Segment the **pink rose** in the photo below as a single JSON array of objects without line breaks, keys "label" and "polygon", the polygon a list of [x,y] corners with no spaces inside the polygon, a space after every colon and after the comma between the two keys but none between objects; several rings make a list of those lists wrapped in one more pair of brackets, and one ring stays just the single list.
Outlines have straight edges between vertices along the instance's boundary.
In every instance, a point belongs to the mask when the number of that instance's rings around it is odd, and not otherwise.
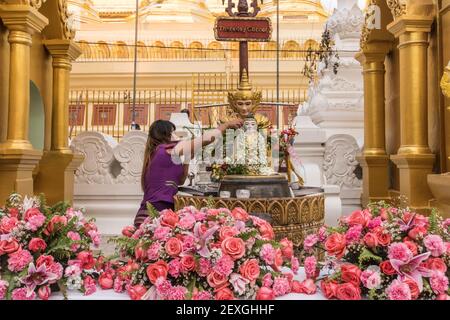
[{"label": "pink rose", "polygon": [[177,256],[181,253],[182,249],[182,243],[179,239],[172,237],[167,241],[165,245],[165,249],[168,255],[172,256]]},{"label": "pink rose", "polygon": [[359,210],[354,212],[348,217],[347,217],[346,221],[350,226],[357,225],[361,225],[365,227],[371,219],[372,217],[369,211],[367,210]]},{"label": "pink rose", "polygon": [[281,267],[282,267],[283,262],[283,258],[281,249],[276,249],[275,252],[275,257],[274,262],[271,266],[274,271],[279,272]]},{"label": "pink rose", "polygon": [[43,286],[39,288],[38,293],[38,297],[42,300],[48,300],[51,294],[51,291],[50,286]]},{"label": "pink rose", "polygon": [[127,237],[131,237],[134,233],[136,230],[137,229],[133,226],[127,226],[122,229],[122,235],[123,235]]},{"label": "pink rose", "polygon": [[78,253],[77,258],[81,263],[81,268],[85,270],[89,270],[93,268],[95,265],[95,261],[93,257],[92,252],[88,251],[81,251],[83,252]]},{"label": "pink rose", "polygon": [[337,299],[342,300],[361,300],[361,293],[360,288],[351,283],[345,283],[337,285],[336,291],[336,295]]},{"label": "pink rose", "polygon": [[215,300],[234,300],[234,296],[232,291],[227,287],[223,287],[216,291],[215,298]]},{"label": "pink rose", "polygon": [[363,239],[365,244],[370,248],[375,248],[378,244],[378,240],[377,236],[373,233],[367,233],[364,237]]},{"label": "pink rose", "polygon": [[254,259],[249,259],[251,260],[247,260],[240,266],[239,271],[242,276],[252,282],[257,280],[260,274],[260,268],[258,262],[258,260]]},{"label": "pink rose", "polygon": [[435,271],[441,272],[445,274],[447,271],[447,266],[445,262],[440,258],[429,258],[423,265],[425,268],[430,270]]},{"label": "pink rose", "polygon": [[0,241],[0,256],[4,254],[10,254],[20,249],[20,245],[19,244],[14,238],[9,238],[11,239]]},{"label": "pink rose", "polygon": [[42,215],[42,214],[38,208],[31,208],[27,210],[24,215],[24,219],[27,223],[32,217]]},{"label": "pink rose", "polygon": [[391,238],[390,234],[381,232],[377,232],[379,233],[376,233],[378,244],[384,247],[385,247],[389,246],[391,242]]},{"label": "pink rose", "polygon": [[292,241],[291,241],[286,238],[285,238],[280,241],[280,243],[283,256],[289,259],[291,259],[294,253],[293,245]]},{"label": "pink rose", "polygon": [[160,278],[166,279],[167,278],[168,270],[168,266],[166,262],[162,260],[158,260],[157,262],[149,265],[146,269],[146,273],[150,282],[155,285],[157,279]]},{"label": "pink rose", "polygon": [[45,264],[48,269],[53,263],[54,265],[54,260],[53,256],[47,255],[41,255],[36,261],[36,267],[38,267],[44,264]]},{"label": "pink rose", "polygon": [[231,237],[226,239],[222,242],[221,247],[224,253],[230,256],[235,260],[239,259],[243,257],[245,253],[245,245],[244,241],[240,238],[237,238]]},{"label": "pink rose", "polygon": [[294,280],[291,285],[291,291],[295,293],[311,295],[316,293],[317,291],[317,287],[313,279],[306,279],[305,281],[301,282]]},{"label": "pink rose", "polygon": [[186,255],[182,257],[180,261],[181,265],[181,268],[182,272],[189,272],[195,270],[196,265],[195,264],[195,258],[191,255]]},{"label": "pink rose", "polygon": [[441,256],[442,255],[446,252],[446,247],[444,242],[440,236],[436,235],[429,235],[425,237],[423,241],[426,248],[430,251],[432,256],[437,257]]},{"label": "pink rose", "polygon": [[44,240],[40,238],[35,238],[31,239],[28,245],[29,250],[33,252],[43,251],[45,250],[47,246]]},{"label": "pink rose", "polygon": [[48,236],[49,235],[61,229],[62,227],[67,225],[67,217],[63,216],[56,215],[52,217],[45,230],[44,229],[44,234]]},{"label": "pink rose", "polygon": [[418,240],[423,237],[427,234],[427,230],[426,228],[421,226],[416,226],[418,227],[415,227],[408,232],[408,236],[412,239],[414,240]]},{"label": "pink rose", "polygon": [[178,222],[179,221],[179,217],[176,213],[169,209],[161,212],[161,225],[167,227],[174,228]]},{"label": "pink rose", "polygon": [[147,292],[147,288],[142,285],[133,285],[135,286],[130,286],[128,289],[128,293],[131,299],[134,300],[141,300],[142,296]]},{"label": "pink rose", "polygon": [[100,286],[103,290],[112,289],[114,285],[114,279],[112,274],[108,272],[105,272],[101,274],[98,280]]},{"label": "pink rose", "polygon": [[256,300],[273,300],[275,299],[275,295],[272,289],[267,287],[261,287],[258,291],[256,295]]},{"label": "pink rose", "polygon": [[257,226],[262,238],[265,240],[273,240],[275,237],[275,235],[272,227],[268,222],[264,221]]},{"label": "pink rose", "polygon": [[8,234],[16,227],[18,223],[18,219],[14,217],[10,217],[4,216],[0,221],[0,233]]},{"label": "pink rose", "polygon": [[327,299],[331,299],[335,297],[336,297],[337,288],[338,284],[334,281],[329,281],[327,278],[326,280],[322,280],[320,286],[321,286],[321,290],[324,295]]},{"label": "pink rose", "polygon": [[380,268],[383,273],[387,275],[395,275],[397,273],[395,269],[392,266],[389,260],[385,261],[384,260],[381,264],[380,262]]},{"label": "pink rose", "polygon": [[249,215],[244,209],[240,208],[234,208],[231,212],[232,217],[237,220],[246,221],[249,219]]},{"label": "pink rose", "polygon": [[221,274],[214,271],[209,274],[208,273],[207,280],[208,284],[213,288],[215,288],[222,287],[228,281],[226,276]]},{"label": "pink rose", "polygon": [[416,300],[419,297],[420,293],[419,287],[415,281],[409,278],[405,278],[403,281],[404,283],[408,285],[411,293],[411,298],[412,300]]},{"label": "pink rose", "polygon": [[359,287],[361,274],[361,270],[356,266],[352,264],[345,264],[341,266],[341,276],[343,281],[353,284],[355,287]]},{"label": "pink rose", "polygon": [[237,232],[236,228],[229,226],[223,226],[219,231],[219,239],[222,241],[227,238],[232,237],[233,237],[238,234],[238,230]]},{"label": "pink rose", "polygon": [[327,239],[325,243],[325,248],[330,255],[335,256],[338,258],[342,257],[345,251],[346,247],[346,243],[345,236],[341,234],[337,233],[335,233],[330,236]]}]

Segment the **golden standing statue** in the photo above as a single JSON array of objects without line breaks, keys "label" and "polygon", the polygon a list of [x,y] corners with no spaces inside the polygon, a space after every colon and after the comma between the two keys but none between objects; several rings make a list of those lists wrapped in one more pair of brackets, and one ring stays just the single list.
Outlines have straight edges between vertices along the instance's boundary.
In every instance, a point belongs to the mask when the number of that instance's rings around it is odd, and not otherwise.
[{"label": "golden standing statue", "polygon": [[244,119],[251,114],[253,114],[258,126],[258,129],[266,129],[270,128],[272,124],[267,117],[256,112],[262,99],[262,92],[253,90],[248,78],[247,72],[245,69],[237,91],[228,93],[228,99],[230,107],[227,110],[225,118],[220,121],[224,122],[237,119]]}]

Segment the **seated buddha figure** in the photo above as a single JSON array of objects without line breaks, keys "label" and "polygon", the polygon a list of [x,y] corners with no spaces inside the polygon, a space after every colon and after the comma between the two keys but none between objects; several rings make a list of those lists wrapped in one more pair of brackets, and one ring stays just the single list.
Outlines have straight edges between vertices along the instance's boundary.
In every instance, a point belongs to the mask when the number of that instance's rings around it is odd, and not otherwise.
[{"label": "seated buddha figure", "polygon": [[244,120],[249,114],[253,114],[259,130],[262,129],[266,129],[270,128],[272,124],[267,117],[261,114],[256,113],[262,98],[262,93],[259,91],[254,91],[248,79],[246,70],[243,75],[237,91],[228,93],[228,97],[229,107],[225,116],[222,120],[224,122],[229,121],[235,119],[240,119]]}]

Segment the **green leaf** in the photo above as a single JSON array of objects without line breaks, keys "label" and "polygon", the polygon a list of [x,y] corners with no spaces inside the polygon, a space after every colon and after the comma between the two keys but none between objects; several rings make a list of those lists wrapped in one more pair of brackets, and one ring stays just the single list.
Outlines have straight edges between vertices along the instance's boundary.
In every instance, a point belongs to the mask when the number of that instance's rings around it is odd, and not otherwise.
[{"label": "green leaf", "polygon": [[358,259],[360,267],[362,268],[365,264],[375,263],[378,264],[381,262],[382,262],[382,258],[376,255],[370,251],[366,248],[364,248],[361,253]]},{"label": "green leaf", "polygon": [[157,218],[160,216],[159,211],[149,202],[146,203],[147,210],[149,215],[152,219]]}]

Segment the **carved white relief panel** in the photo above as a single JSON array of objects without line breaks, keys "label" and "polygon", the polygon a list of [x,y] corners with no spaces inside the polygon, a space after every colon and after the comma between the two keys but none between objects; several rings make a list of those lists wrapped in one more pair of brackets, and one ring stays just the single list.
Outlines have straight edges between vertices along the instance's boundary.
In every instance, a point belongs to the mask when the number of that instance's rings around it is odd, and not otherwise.
[{"label": "carved white relief panel", "polygon": [[114,178],[111,172],[111,165],[114,160],[113,149],[114,145],[113,141],[108,142],[107,138],[102,134],[97,132],[85,132],[76,136],[72,141],[70,146],[74,153],[79,153],[83,155],[85,159],[75,173],[75,183],[82,184],[109,184],[113,183]]},{"label": "carved white relief panel", "polygon": [[334,185],[338,185],[342,188],[360,188],[362,185],[362,181],[358,179],[355,171],[359,165],[356,157],[360,151],[355,138],[349,135],[336,135],[329,138],[325,145],[325,152],[323,166],[324,173],[327,180],[327,184]]},{"label": "carved white relief panel", "polygon": [[147,134],[141,131],[130,131],[123,137],[121,141],[113,151],[115,159],[118,161],[121,167],[121,171],[117,177],[117,183],[140,183],[145,148],[147,139]]}]

